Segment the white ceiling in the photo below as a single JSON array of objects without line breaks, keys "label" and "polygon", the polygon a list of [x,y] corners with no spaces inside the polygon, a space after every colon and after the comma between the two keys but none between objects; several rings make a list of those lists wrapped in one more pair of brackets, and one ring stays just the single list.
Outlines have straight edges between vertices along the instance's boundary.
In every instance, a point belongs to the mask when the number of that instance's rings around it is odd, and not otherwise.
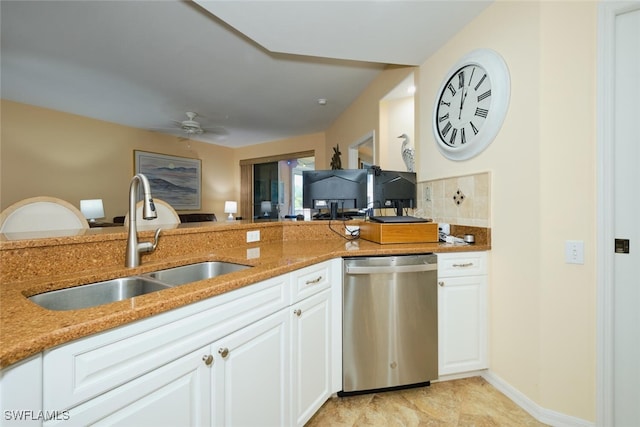
[{"label": "white ceiling", "polygon": [[[0,5],[1,29],[1,88],[2,98],[136,127],[181,135],[174,122],[186,119],[185,112],[196,111],[203,127],[223,126],[228,134],[205,133],[196,139],[228,146],[241,146],[325,130],[382,70],[385,64],[418,65],[485,8],[491,1],[365,1],[198,1],[203,7],[188,1],[2,1]],[[328,99],[325,106],[318,105],[318,98]]]}]

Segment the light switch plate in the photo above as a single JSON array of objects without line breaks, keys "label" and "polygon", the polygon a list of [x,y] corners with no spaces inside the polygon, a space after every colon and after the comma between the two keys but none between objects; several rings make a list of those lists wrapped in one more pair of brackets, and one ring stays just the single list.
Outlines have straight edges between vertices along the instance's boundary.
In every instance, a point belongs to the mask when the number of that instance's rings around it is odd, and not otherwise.
[{"label": "light switch plate", "polygon": [[584,264],[584,242],[580,240],[567,240],[565,243],[565,262],[569,264]]}]

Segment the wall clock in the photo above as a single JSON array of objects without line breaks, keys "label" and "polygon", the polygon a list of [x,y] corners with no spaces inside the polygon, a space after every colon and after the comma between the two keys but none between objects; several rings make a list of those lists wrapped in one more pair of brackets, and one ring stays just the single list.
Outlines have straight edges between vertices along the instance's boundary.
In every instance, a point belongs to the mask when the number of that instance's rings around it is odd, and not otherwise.
[{"label": "wall clock", "polygon": [[437,147],[444,156],[453,160],[464,160],[474,157],[485,149],[497,135],[502,125],[507,112],[510,96],[510,78],[509,71],[503,58],[495,51],[488,49],[479,49],[466,54],[452,67],[445,77],[436,97],[433,116],[433,130]]}]

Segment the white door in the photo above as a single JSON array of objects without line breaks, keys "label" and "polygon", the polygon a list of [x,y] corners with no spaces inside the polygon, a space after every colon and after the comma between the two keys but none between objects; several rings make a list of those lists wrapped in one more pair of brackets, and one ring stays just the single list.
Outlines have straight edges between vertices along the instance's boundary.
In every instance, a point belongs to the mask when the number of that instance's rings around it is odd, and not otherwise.
[{"label": "white door", "polygon": [[284,426],[290,423],[289,390],[290,344],[289,337],[289,307],[256,322],[212,344],[211,352],[214,356],[212,417],[215,426],[236,426],[240,427],[265,426]]},{"label": "white door", "polygon": [[613,409],[614,425],[619,427],[640,426],[640,400],[638,392],[640,381],[640,197],[640,146],[639,127],[640,109],[637,104],[640,100],[640,2],[635,10],[620,14],[616,17],[615,34],[615,115],[613,119],[614,131],[614,233],[616,239],[629,239],[629,253],[625,253],[624,242],[619,242],[622,247],[615,250],[614,261],[613,319],[614,327],[613,375],[614,393]]},{"label": "white door", "polygon": [[487,275],[478,276],[439,277],[438,296],[438,372],[439,376],[459,373],[487,368],[487,333],[486,328],[487,320]]},{"label": "white door", "polygon": [[292,347],[292,408],[293,412],[292,425],[303,426],[331,395],[331,329],[330,290],[326,290],[292,305],[292,321],[291,325]]},{"label": "white door", "polygon": [[209,346],[195,351],[156,369],[140,377],[71,409],[52,420],[44,423],[45,427],[61,426],[70,427],[99,426],[174,427],[172,426],[198,427],[210,425],[210,412],[211,388],[209,368],[202,360],[203,355],[207,354]]}]

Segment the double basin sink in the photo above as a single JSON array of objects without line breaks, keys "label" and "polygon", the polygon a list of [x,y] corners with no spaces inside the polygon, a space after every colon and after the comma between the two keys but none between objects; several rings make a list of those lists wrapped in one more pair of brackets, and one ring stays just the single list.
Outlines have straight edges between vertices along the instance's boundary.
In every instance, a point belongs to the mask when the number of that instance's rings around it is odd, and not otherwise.
[{"label": "double basin sink", "polygon": [[46,309],[61,311],[66,310],[72,310],[97,306],[130,298],[188,283],[211,278],[249,268],[249,266],[232,263],[216,261],[210,261],[193,264],[146,273],[141,275],[121,278],[69,288],[43,293],[32,296],[28,299]]}]

